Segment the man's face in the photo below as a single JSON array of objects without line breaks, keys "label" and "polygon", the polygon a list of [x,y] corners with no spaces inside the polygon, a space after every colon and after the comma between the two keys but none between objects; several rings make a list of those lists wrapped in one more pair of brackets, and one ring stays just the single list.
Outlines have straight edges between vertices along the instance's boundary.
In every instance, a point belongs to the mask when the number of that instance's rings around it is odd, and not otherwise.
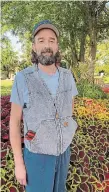
[{"label": "man's face", "polygon": [[55,63],[56,57],[58,50],[58,43],[57,38],[54,32],[50,29],[43,29],[41,30],[36,34],[32,48],[33,48],[34,52],[36,52],[38,61],[38,63],[41,63],[43,65],[50,65]]}]

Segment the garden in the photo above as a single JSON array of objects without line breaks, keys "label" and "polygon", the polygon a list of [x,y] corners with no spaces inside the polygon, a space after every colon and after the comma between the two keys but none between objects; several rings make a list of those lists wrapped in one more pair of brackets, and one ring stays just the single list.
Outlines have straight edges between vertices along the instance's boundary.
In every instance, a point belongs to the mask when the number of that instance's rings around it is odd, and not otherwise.
[{"label": "garden", "polygon": [[[109,100],[106,98],[99,99],[84,97],[79,96],[80,94],[75,98],[73,118],[78,122],[78,128],[74,137],[71,144],[71,155],[68,174],[66,185],[68,192],[109,192]],[[22,192],[24,191],[23,187],[17,181],[14,174],[14,163],[13,154],[10,143],[9,138],[9,124],[11,105],[9,101],[10,97],[10,94],[6,95],[3,94],[1,97],[1,105],[2,109],[1,114],[1,192]],[[22,151],[24,146],[23,143],[23,118],[21,124],[22,149]],[[7,84],[7,90],[6,87],[6,81],[5,83],[5,90],[11,91],[10,83]],[[78,89],[81,94],[81,86],[79,85]],[[104,95],[109,93],[104,93],[101,91]],[[86,96],[89,93],[85,92]],[[3,89],[4,85],[2,88]]]},{"label": "garden", "polygon": [[[74,98],[74,108],[73,117],[79,124],[71,144],[71,154],[66,186],[67,192],[109,192],[109,1],[63,1],[36,1],[1,1],[1,21],[2,25],[1,36],[1,48],[2,46],[1,55],[2,59],[1,64],[1,73],[2,77],[1,84],[1,188],[0,186],[1,192],[25,192],[24,188],[17,180],[15,176],[14,169],[15,168],[12,148],[10,143],[9,134],[9,123],[10,119],[11,103],[9,102],[13,83],[13,78],[17,72],[31,65],[32,30],[35,24],[46,19],[52,21],[59,30],[60,34],[59,43],[59,51],[60,55],[58,63],[61,67],[70,69],[74,77],[79,94]],[[22,152],[24,147],[24,130],[23,117],[21,120],[21,130]]]}]

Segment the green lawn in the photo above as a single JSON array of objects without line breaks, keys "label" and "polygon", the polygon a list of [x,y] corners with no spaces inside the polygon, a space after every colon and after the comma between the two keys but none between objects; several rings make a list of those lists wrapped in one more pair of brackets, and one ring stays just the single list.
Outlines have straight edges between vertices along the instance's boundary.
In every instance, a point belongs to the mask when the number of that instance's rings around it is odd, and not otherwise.
[{"label": "green lawn", "polygon": [[6,95],[10,95],[11,93],[12,86],[13,82],[12,80],[1,80],[1,94],[2,96]]},{"label": "green lawn", "polygon": [[103,77],[104,83],[109,83],[109,76],[105,76]]}]

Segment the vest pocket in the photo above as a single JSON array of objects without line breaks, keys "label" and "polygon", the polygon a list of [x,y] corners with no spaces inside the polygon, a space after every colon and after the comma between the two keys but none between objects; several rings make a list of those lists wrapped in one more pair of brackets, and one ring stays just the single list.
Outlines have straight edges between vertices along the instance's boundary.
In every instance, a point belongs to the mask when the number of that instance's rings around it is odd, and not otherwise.
[{"label": "vest pocket", "polygon": [[[53,154],[54,150],[53,152],[54,146],[58,147],[56,146],[57,142],[57,135],[55,122],[52,118],[52,120],[43,120],[40,125],[39,129],[36,130],[36,133],[33,139],[30,141],[31,145],[31,151],[35,151],[34,152],[46,154],[48,152],[50,153],[48,154]],[[57,149],[56,147],[55,151]]]},{"label": "vest pocket", "polygon": [[63,145],[66,146],[67,146],[71,143],[73,138],[75,134],[75,132],[78,126],[77,122],[71,117],[67,117],[61,120],[62,135],[63,137]]},{"label": "vest pocket", "polygon": [[67,116],[69,117],[65,117],[65,118],[61,120],[62,127],[65,128],[66,126],[67,130],[73,131],[77,129],[78,125],[76,121],[71,117],[73,116]]}]

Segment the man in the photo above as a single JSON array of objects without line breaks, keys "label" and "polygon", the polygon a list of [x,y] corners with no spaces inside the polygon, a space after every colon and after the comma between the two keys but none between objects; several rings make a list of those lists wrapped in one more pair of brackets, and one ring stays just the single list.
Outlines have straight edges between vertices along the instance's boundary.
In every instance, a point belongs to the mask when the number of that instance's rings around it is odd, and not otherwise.
[{"label": "man", "polygon": [[[58,44],[59,34],[58,30],[50,21],[46,20],[35,25],[33,32],[32,55],[32,66],[28,67],[17,73],[14,82],[11,95],[10,102],[12,102],[11,106],[10,127],[10,140],[12,147],[14,156],[15,166],[15,174],[17,179],[21,184],[25,186],[26,192],[65,192],[65,187],[68,170],[70,159],[70,144],[77,128],[77,123],[73,120],[72,115],[72,104],[74,106],[74,98],[72,103],[72,98],[78,93],[74,79],[72,74],[70,70],[60,67],[56,64],[58,60],[59,56],[59,48]],[[20,123],[22,114],[23,112],[24,130],[24,144],[23,156],[22,153],[20,131]]]}]

